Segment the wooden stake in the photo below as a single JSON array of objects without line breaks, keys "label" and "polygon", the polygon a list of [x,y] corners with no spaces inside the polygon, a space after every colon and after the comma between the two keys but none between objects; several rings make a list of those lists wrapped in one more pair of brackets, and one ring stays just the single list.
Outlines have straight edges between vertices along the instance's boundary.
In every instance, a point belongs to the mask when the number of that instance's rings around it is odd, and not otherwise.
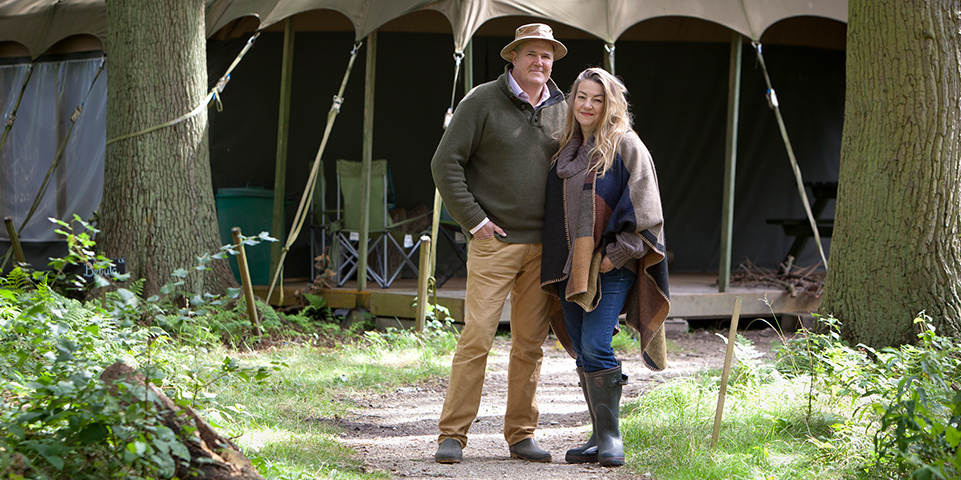
[{"label": "wooden stake", "polygon": [[431,238],[426,235],[421,236],[418,284],[418,290],[416,316],[415,323],[415,331],[419,333],[424,331],[426,313],[426,309],[428,302],[427,296],[428,290],[428,279],[431,275],[429,271],[429,266],[432,248],[431,242]]},{"label": "wooden stake", "polygon": [[723,411],[727,385],[733,360],[734,347],[736,340],[737,328],[742,299],[739,295],[735,299],[735,304],[732,316],[728,339],[726,352],[725,363],[721,380],[720,389],[714,423],[711,446],[712,450],[716,447],[719,437],[721,422]]},{"label": "wooden stake", "polygon": [[254,330],[255,335],[259,337],[261,333],[252,285],[250,280],[249,271],[243,244],[240,238],[242,230],[238,227],[233,227],[231,230],[235,246],[239,252],[237,256],[239,271],[241,277],[244,294],[247,305],[247,313]]}]

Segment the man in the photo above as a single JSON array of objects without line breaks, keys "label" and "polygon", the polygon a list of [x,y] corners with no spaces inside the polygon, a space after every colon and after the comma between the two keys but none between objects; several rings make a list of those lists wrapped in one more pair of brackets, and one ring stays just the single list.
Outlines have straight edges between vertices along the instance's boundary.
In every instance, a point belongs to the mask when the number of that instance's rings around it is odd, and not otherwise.
[{"label": "man", "polygon": [[432,160],[433,177],[451,216],[472,235],[468,255],[464,327],[452,363],[450,380],[439,424],[439,447],[434,459],[439,463],[460,463],[470,425],[476,417],[479,408],[487,361],[506,298],[510,292],[512,342],[508,372],[508,397],[503,430],[512,457],[534,462],[551,462],[551,453],[538,447],[532,438],[539,416],[535,395],[543,353],[541,347],[548,334],[548,295],[539,288],[546,177],[558,143],[553,135],[561,129],[567,108],[564,95],[550,79],[553,62],[567,54],[566,46],[554,39],[551,28],[541,23],[518,27],[513,41],[503,48],[500,56],[512,64],[497,80],[480,85],[467,94],[458,106]]}]

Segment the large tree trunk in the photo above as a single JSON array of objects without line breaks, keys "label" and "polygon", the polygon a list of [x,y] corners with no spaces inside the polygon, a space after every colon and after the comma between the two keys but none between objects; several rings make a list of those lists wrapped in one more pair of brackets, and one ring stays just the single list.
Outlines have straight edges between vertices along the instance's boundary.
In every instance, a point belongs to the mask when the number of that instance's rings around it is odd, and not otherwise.
[{"label": "large tree trunk", "polygon": [[[210,172],[206,108],[199,114],[178,124],[108,145],[106,151],[103,200],[100,212],[100,248],[106,256],[125,258],[131,278],[145,278],[145,295],[151,295],[171,279],[170,273],[179,268],[190,269],[196,264],[195,257],[215,250],[220,246]],[[109,64],[107,138],[113,138],[167,122],[191,111],[203,101],[207,89],[204,13],[204,0],[107,0],[108,34],[105,45]],[[203,275],[192,273],[185,286],[191,291],[218,293],[235,282],[225,261],[214,261],[211,270]]]},{"label": "large tree trunk", "polygon": [[830,264],[820,313],[834,315],[843,323],[842,333],[848,340],[878,347],[916,340],[910,321],[923,309],[946,332],[957,335],[961,321],[959,219],[961,176],[959,169],[961,108],[961,86],[959,1],[940,0],[849,0],[846,69],[847,85],[837,208]]}]

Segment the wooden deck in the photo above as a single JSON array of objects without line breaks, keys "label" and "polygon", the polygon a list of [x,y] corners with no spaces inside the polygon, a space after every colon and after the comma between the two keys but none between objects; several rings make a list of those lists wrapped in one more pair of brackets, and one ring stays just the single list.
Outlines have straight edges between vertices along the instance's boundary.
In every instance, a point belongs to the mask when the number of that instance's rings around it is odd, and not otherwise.
[{"label": "wooden deck", "polygon": [[[717,292],[717,274],[670,274],[671,310],[669,318],[690,319],[724,318],[731,316],[736,296],[742,297],[741,317],[797,316],[817,311],[820,300],[802,293],[793,298],[785,290],[774,287],[732,287],[728,293]],[[412,319],[416,316],[413,302],[416,296],[417,279],[398,279],[387,289],[377,288],[375,283],[370,282],[375,288],[362,292],[356,291],[356,282],[348,281],[343,288],[327,290],[322,294],[331,308],[338,309],[362,308],[377,317]],[[447,282],[437,291],[438,303],[449,309],[453,318],[459,321],[463,319],[466,278],[454,277]],[[304,289],[306,281],[285,280],[284,305],[292,305],[295,300],[294,293]],[[266,295],[266,287],[255,287],[255,293],[263,299]],[[510,306],[507,302],[501,321],[506,324],[509,315]],[[277,304],[275,292],[273,304]]]}]

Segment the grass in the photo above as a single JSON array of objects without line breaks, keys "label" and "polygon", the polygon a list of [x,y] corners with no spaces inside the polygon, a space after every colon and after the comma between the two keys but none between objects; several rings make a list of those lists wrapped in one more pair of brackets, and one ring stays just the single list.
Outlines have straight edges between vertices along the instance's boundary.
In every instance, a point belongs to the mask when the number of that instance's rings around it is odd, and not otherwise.
[{"label": "grass", "polygon": [[811,377],[796,369],[785,376],[774,363],[760,359],[760,355],[746,339],[739,336],[735,350],[738,359],[729,380],[717,445],[712,448],[712,436],[720,388],[721,370],[711,370],[666,382],[634,401],[622,406],[621,427],[627,458],[627,467],[639,473],[649,472],[657,479],[685,480],[722,479],[787,479],[842,480],[887,478],[864,472],[872,446],[867,429],[856,427],[854,405],[850,398],[816,394],[809,397]]},{"label": "grass", "polygon": [[362,479],[387,478],[382,473],[365,473],[351,450],[341,446],[337,440],[341,431],[334,420],[343,417],[353,406],[346,400],[358,391],[387,391],[400,386],[416,384],[426,379],[446,376],[449,371],[449,354],[454,344],[452,334],[435,331],[422,338],[409,333],[393,331],[383,335],[371,334],[334,349],[321,349],[309,346],[287,346],[265,354],[251,355],[243,360],[247,363],[268,365],[272,360],[288,366],[272,376],[268,383],[259,386],[240,382],[221,386],[217,393],[220,405],[242,405],[233,409],[238,413],[221,413],[220,423],[251,456],[262,473],[268,478],[289,479],[327,478],[338,479]]},{"label": "grass", "polygon": [[686,479],[831,479],[852,478],[846,466],[827,461],[817,444],[810,442],[809,438],[827,438],[833,434],[831,426],[838,417],[831,412],[806,417],[807,405],[803,381],[782,379],[761,385],[743,386],[728,390],[717,448],[711,449],[711,438],[719,390],[719,372],[706,372],[693,377],[676,379],[651,391],[636,401],[624,406],[621,425],[630,469],[653,472],[655,478]]},{"label": "grass", "polygon": [[[718,445],[711,449],[711,437],[721,373],[712,370],[666,382],[632,402],[622,404],[621,421],[627,464],[623,468],[640,476],[648,472],[657,480],[751,479],[788,479],[847,480],[896,477],[864,473],[866,453],[872,446],[866,431],[854,426],[851,401],[827,395],[815,395],[809,405],[810,376],[781,374],[771,362],[761,361],[753,346],[742,339],[737,345],[739,362],[729,383]],[[455,337],[448,333],[422,337],[396,331],[382,335],[370,334],[359,340],[331,349],[291,345],[244,359],[248,363],[283,362],[288,366],[263,385],[236,383],[220,387],[218,399],[221,405],[243,405],[218,419],[223,429],[237,437],[235,441],[249,452],[262,473],[269,478],[287,479],[328,478],[359,479],[385,478],[383,473],[365,473],[351,451],[338,444],[339,429],[333,421],[355,407],[346,400],[359,391],[384,391],[447,375]],[[636,351],[636,341],[624,331],[614,339],[618,351]]]}]

